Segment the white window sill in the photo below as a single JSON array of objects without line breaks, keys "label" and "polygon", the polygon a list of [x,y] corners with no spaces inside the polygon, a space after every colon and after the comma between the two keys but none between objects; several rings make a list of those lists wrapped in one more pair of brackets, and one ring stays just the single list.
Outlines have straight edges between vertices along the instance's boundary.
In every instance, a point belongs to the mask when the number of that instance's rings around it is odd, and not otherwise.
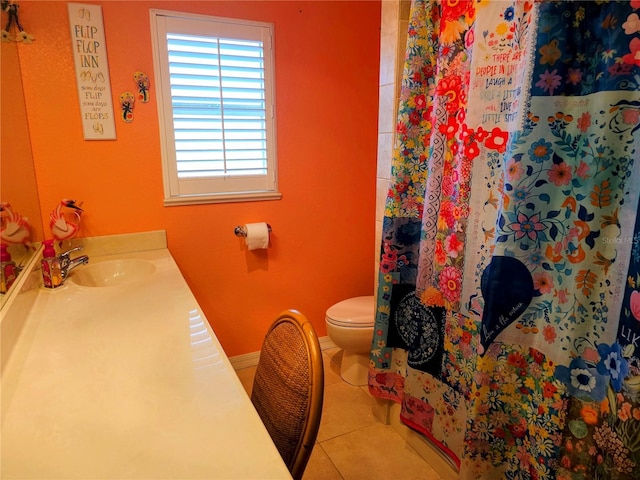
[{"label": "white window sill", "polygon": [[213,195],[192,195],[167,198],[164,199],[164,206],[169,206],[192,205],[198,204],[221,203],[241,202],[260,201],[279,200],[282,198],[282,194],[278,192],[256,192],[254,193],[236,193]]}]

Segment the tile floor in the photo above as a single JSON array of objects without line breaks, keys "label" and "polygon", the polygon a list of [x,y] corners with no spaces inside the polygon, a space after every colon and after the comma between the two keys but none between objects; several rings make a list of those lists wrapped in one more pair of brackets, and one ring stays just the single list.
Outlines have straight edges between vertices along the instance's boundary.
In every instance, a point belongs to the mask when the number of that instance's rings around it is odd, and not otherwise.
[{"label": "tile floor", "polygon": [[[325,385],[323,411],[317,442],[305,471],[303,480],[440,480],[446,476],[441,477],[434,467],[425,461],[390,425],[385,425],[372,414],[372,399],[366,387],[357,387],[344,382],[339,375],[339,367],[342,353],[340,349],[323,350],[325,370]],[[255,367],[236,371],[249,395],[251,388]]]}]

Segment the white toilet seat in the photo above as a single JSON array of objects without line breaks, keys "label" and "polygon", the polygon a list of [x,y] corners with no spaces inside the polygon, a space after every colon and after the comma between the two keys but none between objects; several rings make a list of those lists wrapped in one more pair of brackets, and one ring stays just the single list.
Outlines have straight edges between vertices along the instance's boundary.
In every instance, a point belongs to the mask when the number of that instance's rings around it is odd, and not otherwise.
[{"label": "white toilet seat", "polygon": [[375,311],[374,296],[361,296],[347,299],[335,304],[326,311],[326,321],[333,325],[346,328],[370,328],[374,327]]}]

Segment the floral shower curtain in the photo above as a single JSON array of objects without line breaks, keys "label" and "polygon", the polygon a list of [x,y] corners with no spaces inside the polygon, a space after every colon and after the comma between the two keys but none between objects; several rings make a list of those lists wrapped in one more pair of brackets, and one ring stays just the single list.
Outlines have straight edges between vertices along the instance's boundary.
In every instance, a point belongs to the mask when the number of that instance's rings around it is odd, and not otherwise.
[{"label": "floral shower curtain", "polygon": [[414,0],[412,5],[391,180],[386,204],[369,387],[373,395],[401,403],[401,421],[429,438],[459,466],[461,479],[640,479],[640,219],[637,215],[640,184],[640,0],[606,1]]}]

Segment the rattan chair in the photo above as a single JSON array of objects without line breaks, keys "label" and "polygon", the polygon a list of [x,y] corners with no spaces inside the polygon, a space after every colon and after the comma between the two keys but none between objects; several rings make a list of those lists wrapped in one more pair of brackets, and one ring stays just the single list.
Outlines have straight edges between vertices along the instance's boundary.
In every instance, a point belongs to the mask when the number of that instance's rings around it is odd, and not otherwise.
[{"label": "rattan chair", "polygon": [[311,323],[306,317],[296,310],[287,310],[279,315],[266,334],[262,347],[252,389],[251,399],[293,478],[297,480],[301,478],[305,469],[316,440],[321,417],[324,389],[324,371],[321,351],[317,335]]}]

